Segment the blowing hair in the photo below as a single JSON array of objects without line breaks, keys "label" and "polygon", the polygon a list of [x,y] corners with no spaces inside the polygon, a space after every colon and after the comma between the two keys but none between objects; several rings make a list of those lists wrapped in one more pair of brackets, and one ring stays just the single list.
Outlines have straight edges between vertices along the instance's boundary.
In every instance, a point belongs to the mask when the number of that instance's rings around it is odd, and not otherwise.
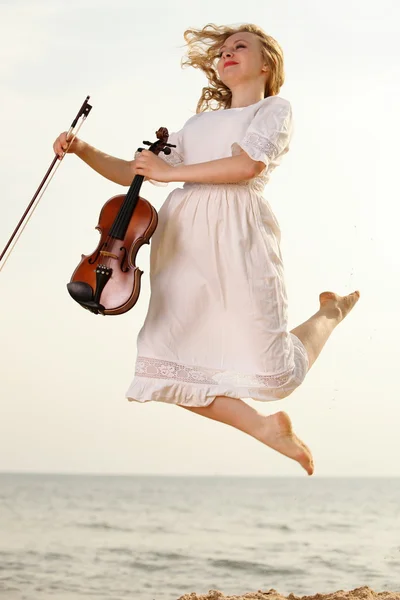
[{"label": "blowing hair", "polygon": [[267,34],[259,27],[253,24],[244,24],[236,27],[220,26],[211,23],[200,29],[187,29],[184,33],[184,38],[187,44],[187,55],[182,61],[182,66],[191,66],[204,72],[208,81],[208,86],[204,87],[196,109],[196,113],[223,108],[231,108],[232,94],[229,88],[220,80],[216,66],[216,62],[218,58],[219,49],[227,38],[236,33],[245,32],[255,34],[261,42],[261,50],[263,59],[270,68],[270,73],[264,92],[264,97],[272,96],[278,94],[285,78],[283,50],[275,39]]}]

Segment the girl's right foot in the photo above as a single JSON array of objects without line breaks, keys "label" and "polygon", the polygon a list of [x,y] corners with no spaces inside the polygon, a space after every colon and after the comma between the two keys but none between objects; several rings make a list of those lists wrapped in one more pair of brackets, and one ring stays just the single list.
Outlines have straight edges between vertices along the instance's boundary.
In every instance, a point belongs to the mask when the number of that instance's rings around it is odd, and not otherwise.
[{"label": "girl's right foot", "polygon": [[261,434],[258,438],[261,442],[280,453],[298,462],[306,471],[308,475],[312,475],[314,471],[314,465],[311,452],[307,446],[294,434],[291,422],[289,416],[284,412],[280,412],[265,417],[265,425]]}]

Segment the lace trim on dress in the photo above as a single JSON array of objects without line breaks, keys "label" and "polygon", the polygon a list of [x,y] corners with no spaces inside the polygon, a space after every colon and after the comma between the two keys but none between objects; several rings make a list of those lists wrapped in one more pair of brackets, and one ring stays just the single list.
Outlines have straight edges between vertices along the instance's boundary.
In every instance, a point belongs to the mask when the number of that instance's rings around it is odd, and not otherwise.
[{"label": "lace trim on dress", "polygon": [[278,147],[272,142],[267,138],[256,133],[247,133],[243,139],[241,145],[251,157],[255,160],[261,160],[265,163],[265,157],[266,155],[270,161],[278,155],[279,151]]},{"label": "lace trim on dress", "polygon": [[193,383],[210,385],[223,384],[228,384],[234,386],[257,387],[278,388],[285,385],[293,374],[293,368],[277,375],[254,375],[232,371],[225,371],[201,367],[195,367],[169,361],[139,356],[137,360],[135,376],[153,379],[166,379],[186,383]]},{"label": "lace trim on dress", "polygon": [[160,157],[171,166],[176,166],[183,163],[183,158],[177,151],[172,148],[170,154],[168,155],[161,153]]}]

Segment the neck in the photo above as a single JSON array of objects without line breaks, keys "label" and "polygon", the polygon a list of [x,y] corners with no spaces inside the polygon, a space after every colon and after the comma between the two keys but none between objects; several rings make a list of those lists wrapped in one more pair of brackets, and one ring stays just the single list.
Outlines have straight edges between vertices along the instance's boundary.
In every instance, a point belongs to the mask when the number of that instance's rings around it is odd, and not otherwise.
[{"label": "neck", "polygon": [[264,98],[264,82],[262,82],[262,87],[258,81],[253,83],[251,82],[243,82],[243,83],[231,88],[232,95],[231,108],[238,108],[248,106],[256,103],[260,101]]}]

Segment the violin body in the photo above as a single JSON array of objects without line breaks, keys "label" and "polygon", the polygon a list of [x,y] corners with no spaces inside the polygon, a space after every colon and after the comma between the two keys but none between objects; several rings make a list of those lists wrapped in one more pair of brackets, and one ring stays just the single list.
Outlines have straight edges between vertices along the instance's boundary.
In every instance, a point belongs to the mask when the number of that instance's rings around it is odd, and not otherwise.
[{"label": "violin body", "polygon": [[[102,208],[96,228],[100,234],[100,241],[95,251],[89,255],[82,255],[82,259],[75,270],[67,287],[72,297],[89,310],[106,315],[119,315],[131,309],[137,301],[140,291],[141,277],[143,273],[135,264],[136,256],[141,246],[150,243],[150,239],[156,229],[158,221],[157,210],[146,200],[139,196],[123,240],[110,237],[110,232],[127,195],[117,195],[108,200]],[[103,265],[112,271],[107,283],[96,297],[94,290],[98,290],[99,276],[103,270]],[[82,282],[86,283],[91,289],[81,285]],[[85,302],[89,305],[84,306]]]},{"label": "violin body", "polygon": [[[96,229],[100,232],[100,241],[95,251],[89,255],[82,255],[82,259],[73,273],[71,280],[66,286],[72,298],[84,308],[95,314],[110,315],[118,315],[126,312],[134,306],[139,296],[142,272],[135,264],[136,255],[143,244],[148,243],[157,226],[158,220],[157,212],[151,204],[139,195],[144,176],[135,175],[127,194],[114,196],[103,206]],[[166,128],[160,128],[156,133],[158,142],[142,142],[150,146],[149,150],[157,155],[161,152],[169,154],[173,145],[167,143],[169,133]]]}]

